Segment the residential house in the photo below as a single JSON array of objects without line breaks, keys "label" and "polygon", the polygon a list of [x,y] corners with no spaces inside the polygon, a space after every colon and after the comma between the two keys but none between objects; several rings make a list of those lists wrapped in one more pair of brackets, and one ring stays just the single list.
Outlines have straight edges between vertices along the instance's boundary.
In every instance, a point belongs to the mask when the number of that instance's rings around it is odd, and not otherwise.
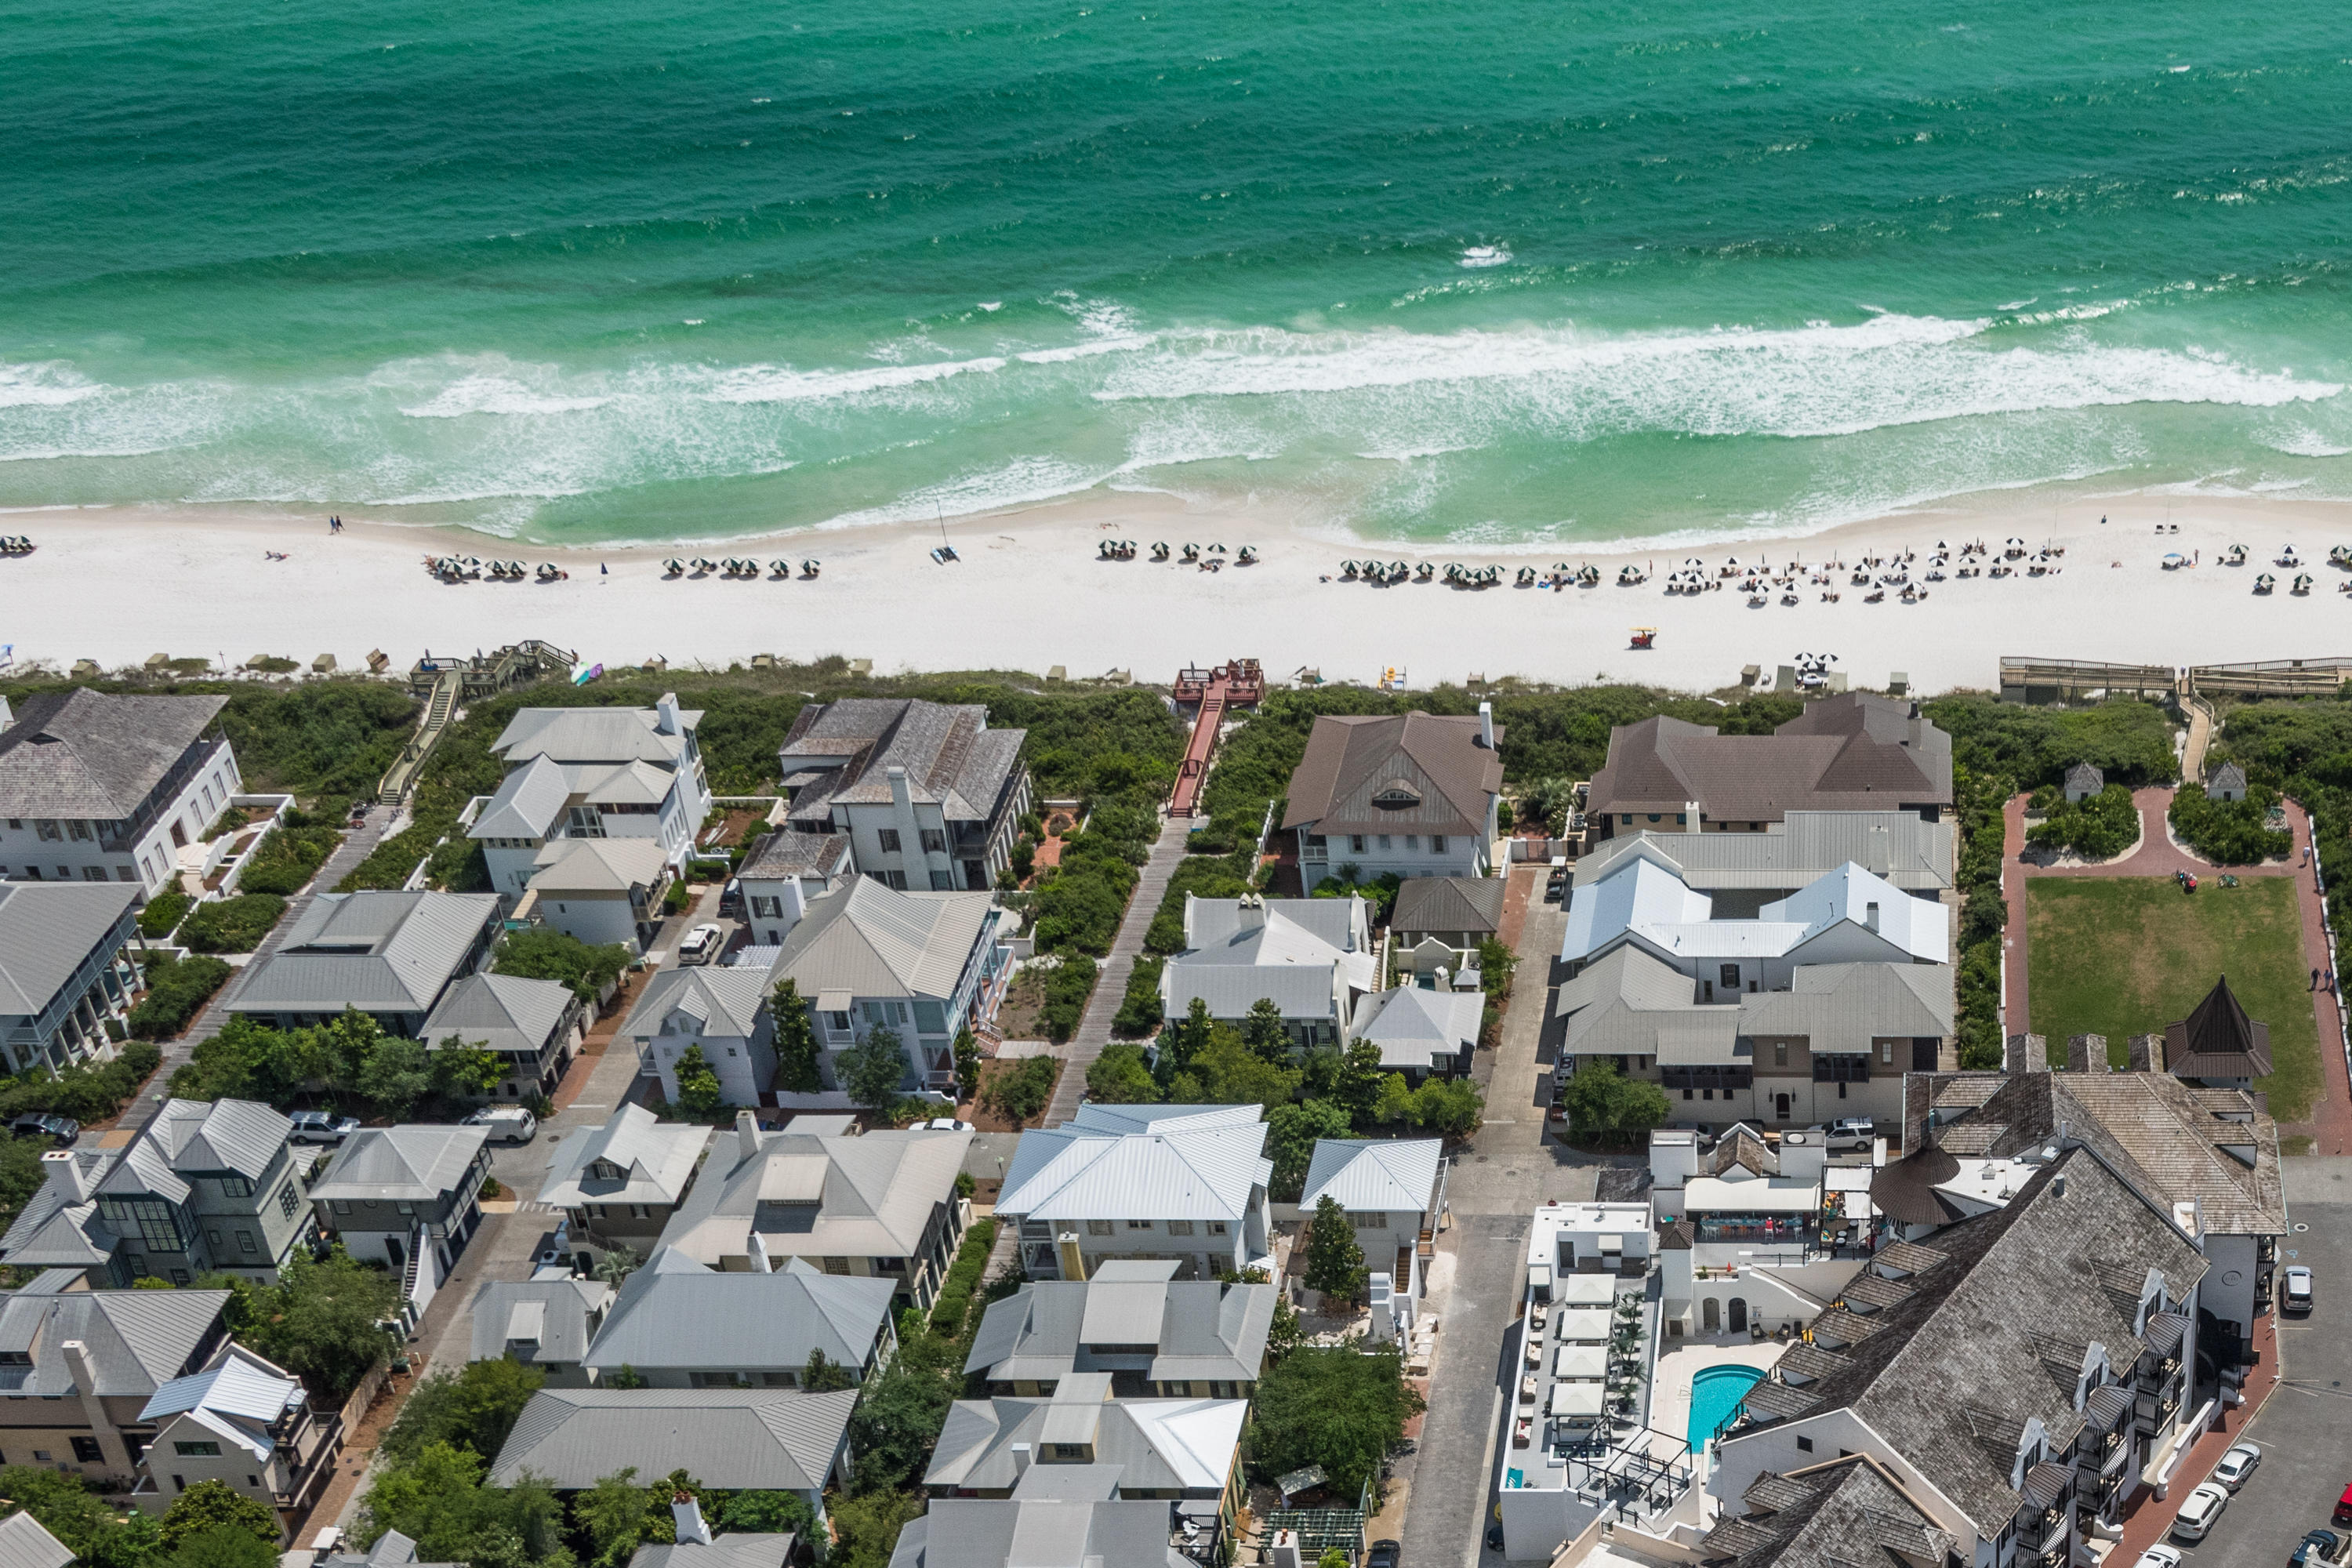
[{"label": "residential house", "polygon": [[744,919],[755,945],[780,946],[791,931],[806,915],[811,904],[845,883],[854,874],[849,834],[811,833],[785,827],[759,837],[736,873],[743,895]]},{"label": "residential house", "polygon": [[2226,762],[2211,772],[2204,787],[2208,799],[2226,803],[2241,801],[2245,798],[2248,784],[2246,773],[2241,764]]},{"label": "residential house", "polygon": [[1281,831],[1296,835],[1302,883],[1307,892],[1343,867],[1353,867],[1357,881],[1371,881],[1391,871],[1402,878],[1483,878],[1489,874],[1503,772],[1498,748],[1503,731],[1493,724],[1491,705],[1482,702],[1475,718],[1412,712],[1399,716],[1323,716],[1317,719],[1289,787]]},{"label": "residential house", "polygon": [[1596,838],[1640,829],[1670,832],[1763,832],[1793,811],[1907,811],[1935,821],[1953,802],[1950,737],[1927,720],[1917,703],[1853,692],[1810,701],[1804,712],[1768,735],[1721,735],[1715,727],[1662,716],[1612,729],[1607,762],[1591,782],[1586,814]]},{"label": "residential house", "polygon": [[484,966],[498,930],[499,899],[490,895],[434,892],[362,891],[318,894],[295,919],[278,949],[248,963],[223,1006],[284,1030],[330,1022],[349,1008],[370,1014],[387,1033],[418,1038],[435,1008],[455,983]]},{"label": "residential house", "polygon": [[49,1269],[18,1290],[0,1292],[0,1463],[68,1470],[101,1490],[127,1490],[136,1479],[139,1461],[156,1436],[156,1423],[142,1415],[152,1396],[171,1381],[205,1369],[227,1347],[226,1290],[92,1289],[71,1269]]},{"label": "residential house", "polygon": [[1370,1041],[1379,1048],[1381,1068],[1416,1084],[1430,1077],[1455,1077],[1468,1074],[1482,1026],[1485,997],[1478,990],[1427,989],[1410,985],[1359,997],[1350,1032],[1352,1039]]},{"label": "residential house", "polygon": [[1164,1014],[1171,1018],[1185,1017],[1194,999],[1202,1000],[1212,1018],[1238,1025],[1262,999],[1275,1002],[1296,1045],[1346,1047],[1359,999],[1374,987],[1375,958],[1370,943],[1367,906],[1362,898],[1271,900],[1251,893],[1236,899],[1203,899],[1187,892],[1184,911],[1184,950],[1165,961],[1159,988]]},{"label": "residential house", "polygon": [[11,1568],[66,1568],[76,1560],[76,1553],[49,1533],[29,1511],[22,1509],[0,1520],[0,1562]]},{"label": "residential house", "polygon": [[547,1387],[587,1387],[592,1380],[585,1363],[591,1344],[613,1305],[613,1287],[589,1278],[521,1280],[490,1280],[479,1287],[470,1305],[472,1361],[508,1359],[541,1372]]},{"label": "residential house", "polygon": [[715,1141],[703,1173],[662,1235],[661,1244],[706,1267],[733,1271],[772,1268],[788,1257],[808,1258],[829,1275],[887,1278],[896,1283],[902,1304],[929,1310],[970,1219],[969,1204],[956,1194],[956,1180],[973,1135],[968,1131],[914,1130],[856,1134],[831,1130],[839,1119],[815,1119],[826,1132],[762,1131],[749,1111],[739,1111],[736,1127]]},{"label": "residential house", "polygon": [[510,1100],[552,1095],[584,1039],[588,1021],[586,1005],[570,986],[558,982],[483,973],[462,976],[445,991],[424,1023],[422,1036],[428,1051],[441,1048],[450,1038],[499,1054],[505,1065],[505,1079],[492,1089],[492,1097]]},{"label": "residential house", "polygon": [[906,1061],[902,1089],[954,1090],[953,1045],[960,1031],[987,1026],[1010,975],[1010,950],[996,938],[1003,913],[990,892],[901,892],[871,879],[855,879],[809,905],[805,916],[787,931],[773,966],[771,984],[792,979],[810,1010],[824,1079],[834,1083],[836,1055],[882,1027],[898,1035]]},{"label": "residential house", "polygon": [[1393,948],[1402,952],[1433,942],[1455,952],[1454,967],[1476,967],[1476,953],[1482,943],[1498,936],[1507,884],[1504,877],[1434,877],[1407,880],[1400,887],[1388,921]]},{"label": "residential house", "polygon": [[990,1395],[1044,1397],[1053,1395],[1063,1379],[1075,1373],[1108,1373],[1117,1397],[1251,1399],[1262,1373],[1278,1289],[1274,1284],[1174,1278],[1179,1265],[1172,1259],[1108,1258],[1085,1279],[1032,1280],[1011,1296],[988,1305],[963,1370],[982,1376]]},{"label": "residential house", "polygon": [[[1411,1300],[1423,1294],[1424,1258],[1432,1258],[1442,1215],[1447,1163],[1441,1140],[1317,1140],[1298,1205],[1302,1219],[1311,1216],[1327,1195],[1346,1214],[1370,1272],[1389,1274],[1393,1289]],[[1293,1250],[1303,1267],[1304,1246]]]},{"label": "residential house", "polygon": [[1050,1398],[958,1401],[951,1405],[923,1481],[923,1491],[931,1499],[1010,1499],[1028,1470],[1039,1466],[1118,1466],[1116,1496],[1175,1501],[1175,1513],[1225,1539],[1234,1525],[1241,1500],[1240,1438],[1249,1405],[1242,1399],[1113,1399],[1108,1373],[1074,1373],[1063,1377]]},{"label": "residential house", "polygon": [[629,1560],[628,1568],[784,1568],[794,1559],[797,1538],[793,1532],[730,1531],[713,1534],[693,1493],[675,1492],[672,1503],[674,1542],[651,1541],[638,1546]]},{"label": "residential house", "polygon": [[1927,821],[1914,812],[1889,811],[1791,811],[1756,832],[1692,834],[1683,830],[1620,827],[1615,836],[1597,841],[1571,868],[1571,888],[1589,888],[1613,875],[1637,858],[1649,859],[1710,900],[1711,919],[1756,920],[1764,904],[1787,899],[1850,862],[1915,898],[1936,900],[1952,894],[1956,867],[1956,825],[1948,820]]},{"label": "residential house", "polygon": [[[1171,1507],[1158,1499],[1126,1499],[1118,1492],[1124,1468],[1115,1465],[1031,1464],[1003,1499],[934,1499],[924,1514],[902,1527],[887,1568],[1088,1568],[1118,1563],[1123,1568],[1193,1568],[1193,1560],[1171,1542]],[[27,1568],[55,1568],[41,1563]]]},{"label": "residential house", "polygon": [[2267,1023],[2251,1020],[2228,986],[2225,974],[2185,1020],[2169,1024],[2162,1037],[2160,1068],[2173,1076],[2208,1089],[2252,1090],[2256,1079],[2268,1078],[2273,1069]]},{"label": "residential house", "polygon": [[365,1552],[319,1552],[304,1549],[280,1554],[281,1568],[466,1568],[461,1564],[420,1563],[416,1542],[396,1531],[387,1531]]},{"label": "residential house", "polygon": [[532,857],[534,868],[515,908],[516,918],[532,921],[592,945],[619,944],[634,955],[641,954],[658,929],[663,917],[663,901],[672,878],[672,867],[661,839],[651,837],[572,837],[555,838],[542,845]]},{"label": "residential house", "polygon": [[520,899],[540,868],[539,853],[558,838],[642,838],[656,842],[670,867],[682,869],[712,805],[698,736],[700,711],[681,709],[674,694],[665,694],[653,709],[603,707],[521,709],[489,747],[508,769],[497,793],[474,807],[467,837],[482,845],[494,889],[509,900]]},{"label": "residential house", "polygon": [[698,1047],[719,1084],[723,1105],[757,1106],[772,1085],[777,1066],[771,998],[776,982],[765,964],[672,966],[656,971],[642,988],[619,1033],[636,1047],[640,1078],[657,1078],[665,1101],[678,1102],[677,1062]]},{"label": "residential house", "polygon": [[1023,1267],[1032,1279],[1084,1279],[1108,1258],[1175,1259],[1179,1278],[1206,1279],[1266,1263],[1270,1258],[1267,1192],[1273,1163],[1262,1154],[1266,1131],[1259,1106],[1088,1105],[1058,1127],[1024,1131],[1004,1176],[995,1211],[1000,1222],[1017,1225]]},{"label": "residential house", "polygon": [[815,1393],[785,1389],[623,1390],[546,1389],[532,1395],[488,1470],[489,1485],[510,1488],[526,1474],[541,1479],[560,1494],[586,1490],[619,1468],[633,1468],[642,1477],[665,1477],[683,1468],[703,1486],[726,1490],[786,1490],[799,1493],[823,1523],[824,1489],[851,1479],[847,1424],[859,1394],[856,1389]]},{"label": "residential house", "polygon": [[642,1258],[649,1258],[692,1183],[711,1133],[709,1128],[693,1124],[661,1122],[644,1105],[624,1104],[600,1127],[567,1134],[551,1152],[539,1201],[566,1214],[577,1264],[583,1273],[590,1272],[601,1253],[625,1247]]},{"label": "residential house", "polygon": [[278,1520],[281,1544],[310,1512],[332,1477],[342,1437],[340,1414],[314,1412],[301,1382],[243,1345],[231,1343],[206,1370],[173,1380],[156,1391],[141,1411],[140,1420],[155,1427],[130,1500],[143,1512],[161,1517],[190,1488],[212,1480],[273,1510]]},{"label": "residential house", "polygon": [[199,839],[243,785],[236,757],[217,721],[227,699],[216,696],[116,695],[79,688],[27,698],[10,723],[8,706],[0,702],[0,879],[110,881],[135,886],[143,900],[175,878],[179,849]]},{"label": "residential house", "polygon": [[2066,769],[2063,780],[2063,796],[2070,803],[2077,803],[2101,795],[2106,785],[2102,770],[2091,763],[2079,762]]},{"label": "residential house", "polygon": [[989,728],[984,706],[943,705],[918,700],[847,699],[803,706],[780,751],[782,786],[791,800],[783,826],[794,831],[847,836],[856,870],[898,889],[985,890],[1009,863],[1019,819],[1032,808],[1032,784],[1019,756],[1025,731]]},{"label": "residential house", "polygon": [[1872,1456],[1948,1540],[1937,1559],[1988,1568],[2025,1562],[2063,1564],[2076,1560],[2095,1530],[2113,1540],[2151,1458],[2166,1450],[2186,1418],[2198,1347],[2199,1289],[2210,1266],[2187,1233],[2084,1145],[2060,1151],[2011,1203],[1934,1235],[1880,1249],[1743,1400],[1741,1419],[1718,1442],[1708,1489],[1731,1519],[1763,1475],[1786,1476],[1849,1452]]},{"label": "residential house", "polygon": [[43,1155],[44,1182],[0,1240],[0,1262],[11,1267],[79,1269],[94,1288],[127,1288],[139,1279],[158,1279],[182,1287],[206,1274],[224,1271],[258,1283],[272,1281],[293,1253],[316,1235],[307,1194],[316,1159],[289,1144],[292,1122],[269,1106],[231,1099],[209,1102],[171,1100],[122,1146],[53,1150]]},{"label": "residential house", "polygon": [[112,1058],[116,1037],[124,1031],[140,978],[130,950],[137,939],[137,888],[88,885],[0,883],[0,1054],[11,1074],[46,1068],[55,1072],[90,1060]]},{"label": "residential house", "polygon": [[321,1225],[335,1235],[355,1259],[382,1262],[403,1278],[404,1300],[419,1318],[481,1222],[479,1191],[489,1172],[486,1126],[412,1125],[362,1129],[350,1136],[310,1191]]},{"label": "residential house", "polygon": [[2278,1247],[2290,1228],[2282,1180],[2278,1130],[2259,1096],[2246,1089],[2198,1087],[2160,1070],[2105,1071],[2105,1040],[2094,1035],[2088,1071],[1914,1075],[1906,1085],[1904,1147],[1962,1164],[2013,1161],[2027,1175],[2067,1142],[2085,1143],[2134,1189],[2172,1215],[2212,1265],[2197,1298],[2209,1319],[2200,1336],[2216,1361],[2249,1363],[2259,1319],[2270,1310]]},{"label": "residential house", "polygon": [[896,1280],[884,1276],[842,1277],[828,1274],[805,1258],[788,1257],[772,1271],[716,1271],[673,1249],[666,1249],[626,1279],[584,1362],[592,1377],[606,1381],[626,1365],[654,1388],[802,1387],[817,1354],[856,1384],[879,1372],[895,1356]]}]

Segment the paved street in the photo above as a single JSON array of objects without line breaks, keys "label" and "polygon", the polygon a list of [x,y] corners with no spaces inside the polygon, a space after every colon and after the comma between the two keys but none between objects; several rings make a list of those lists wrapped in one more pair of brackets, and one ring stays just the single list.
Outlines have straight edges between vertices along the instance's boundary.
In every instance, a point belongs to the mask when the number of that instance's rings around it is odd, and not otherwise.
[{"label": "paved street", "polygon": [[[2296,1230],[2280,1243],[2280,1268],[2299,1264],[2315,1269],[2317,1307],[2306,1319],[2280,1319],[2283,1376],[2276,1389],[2240,1436],[2264,1450],[2262,1464],[2235,1497],[2206,1541],[2185,1550],[2189,1568],[2236,1568],[2284,1563],[2307,1529],[2329,1527],[2330,1510],[2352,1476],[2352,1347],[2344,1325],[2352,1321],[2352,1158],[2305,1157],[2284,1163],[2290,1217]],[[2199,1477],[2174,1479],[2169,1501],[2180,1499]]]}]

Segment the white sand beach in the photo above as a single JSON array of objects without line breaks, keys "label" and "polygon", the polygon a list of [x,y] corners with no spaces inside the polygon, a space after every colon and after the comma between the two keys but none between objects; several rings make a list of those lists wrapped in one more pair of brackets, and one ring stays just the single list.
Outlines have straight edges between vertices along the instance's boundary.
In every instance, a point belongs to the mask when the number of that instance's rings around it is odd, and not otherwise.
[{"label": "white sand beach", "polygon": [[[1732,685],[1750,662],[1769,671],[1801,653],[1832,654],[1856,686],[1878,687],[1901,670],[1919,691],[1993,686],[2003,653],[2182,664],[2352,652],[2352,574],[2326,563],[2330,545],[2352,542],[2352,506],[2286,498],[2009,492],[1805,537],[1588,555],[1559,545],[1510,554],[1331,541],[1270,520],[1158,495],[1101,497],[947,523],[960,563],[934,563],[939,528],[879,527],[691,547],[567,550],[366,521],[348,512],[340,536],[318,515],[79,509],[0,514],[0,531],[33,537],[34,553],[0,559],[0,636],[17,663],[133,665],[158,652],[237,666],[255,655],[333,656],[349,670],[379,647],[401,668],[427,650],[469,652],[530,637],[576,649],[584,662],[725,666],[756,655],[870,658],[877,670],[1001,668],[1166,681],[1183,664],[1255,656],[1278,679],[1309,668],[1328,680],[1372,681],[1395,669],[1412,686],[1508,675],[1559,683],[1630,680],[1705,691]],[[1663,593],[1664,574],[1694,554],[1713,570],[1728,556],[1812,564],[1913,549],[1916,584],[1937,541],[2002,540],[2064,546],[2062,573],[1933,583],[1925,603],[1869,603],[1837,573],[1837,603],[1801,578],[1795,605],[1750,607],[1736,584],[1692,596]],[[1503,584],[1473,591],[1436,582],[1380,586],[1339,580],[1341,560],[1379,557],[1502,565]],[[661,559],[698,554],[823,559],[818,580],[666,578]],[[562,582],[436,581],[421,565],[427,552],[553,562],[571,574]],[[1151,541],[1255,546],[1261,562],[1212,573],[1148,558]],[[1601,586],[1560,592],[1512,585],[1517,567],[1589,561],[1603,572]],[[2304,597],[2273,560],[2291,540],[2315,581]],[[1136,560],[1098,561],[1103,537],[1138,540]],[[1642,587],[1613,585],[1626,561],[1654,568]],[[1654,650],[1631,649],[1630,627],[1657,627]],[[2233,542],[2252,553],[2243,568],[2217,564]],[[2270,596],[2252,592],[2261,572],[2279,579]],[[2202,563],[2165,571],[2168,551]]]}]

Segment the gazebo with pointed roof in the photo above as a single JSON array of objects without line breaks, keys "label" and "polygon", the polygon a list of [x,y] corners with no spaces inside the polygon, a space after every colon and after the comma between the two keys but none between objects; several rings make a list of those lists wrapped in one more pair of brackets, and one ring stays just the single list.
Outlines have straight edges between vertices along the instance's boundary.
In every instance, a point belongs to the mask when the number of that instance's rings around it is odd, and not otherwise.
[{"label": "gazebo with pointed roof", "polygon": [[2169,1025],[2165,1032],[2164,1068],[2177,1078],[2205,1083],[2210,1087],[2249,1087],[2252,1079],[2267,1077],[2273,1071],[2268,1024],[2250,1019],[2222,976],[2185,1020]]}]

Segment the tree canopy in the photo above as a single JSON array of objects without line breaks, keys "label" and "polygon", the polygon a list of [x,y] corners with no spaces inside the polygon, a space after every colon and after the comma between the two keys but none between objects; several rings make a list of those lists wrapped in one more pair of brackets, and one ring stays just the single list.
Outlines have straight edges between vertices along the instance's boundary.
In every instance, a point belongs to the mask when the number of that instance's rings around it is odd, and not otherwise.
[{"label": "tree canopy", "polygon": [[1349,1215],[1328,1193],[1318,1198],[1306,1237],[1307,1259],[1303,1280],[1307,1288],[1345,1300],[1356,1300],[1364,1294],[1369,1271]]},{"label": "tree canopy", "polygon": [[877,1026],[859,1041],[836,1054],[834,1066],[839,1083],[854,1103],[871,1110],[885,1110],[896,1101],[906,1069],[901,1037],[892,1029]]},{"label": "tree canopy", "polygon": [[498,944],[492,965],[495,973],[552,981],[567,984],[583,1000],[592,1001],[625,971],[632,959],[627,946],[620,943],[592,945],[551,927],[536,927],[505,935]]},{"label": "tree canopy", "polygon": [[1269,1370],[1260,1383],[1252,1411],[1251,1469],[1265,1479],[1309,1465],[1321,1465],[1334,1491],[1348,1497],[1376,1478],[1388,1450],[1402,1438],[1405,1422],[1423,1408],[1423,1400],[1404,1383],[1402,1359],[1392,1346],[1367,1352],[1338,1346],[1297,1348]]},{"label": "tree canopy", "polygon": [[328,1407],[339,1407],[371,1370],[389,1357],[397,1342],[383,1325],[399,1313],[399,1285],[394,1276],[357,1264],[338,1245],[324,1262],[298,1248],[275,1284],[257,1284],[232,1275],[208,1275],[199,1283],[233,1291],[227,1312],[229,1328],[242,1341],[301,1379],[316,1399]]},{"label": "tree canopy", "polygon": [[775,1087],[781,1092],[814,1093],[823,1090],[819,1043],[815,1035],[809,1003],[802,996],[795,980],[788,976],[778,984],[772,999],[771,1013],[775,1027],[774,1049],[777,1058]]},{"label": "tree canopy", "polygon": [[1625,1077],[1606,1058],[1585,1057],[1563,1089],[1563,1100],[1570,1128],[1578,1138],[1606,1142],[1630,1142],[1664,1122],[1672,1110],[1662,1089],[1654,1084]]}]

